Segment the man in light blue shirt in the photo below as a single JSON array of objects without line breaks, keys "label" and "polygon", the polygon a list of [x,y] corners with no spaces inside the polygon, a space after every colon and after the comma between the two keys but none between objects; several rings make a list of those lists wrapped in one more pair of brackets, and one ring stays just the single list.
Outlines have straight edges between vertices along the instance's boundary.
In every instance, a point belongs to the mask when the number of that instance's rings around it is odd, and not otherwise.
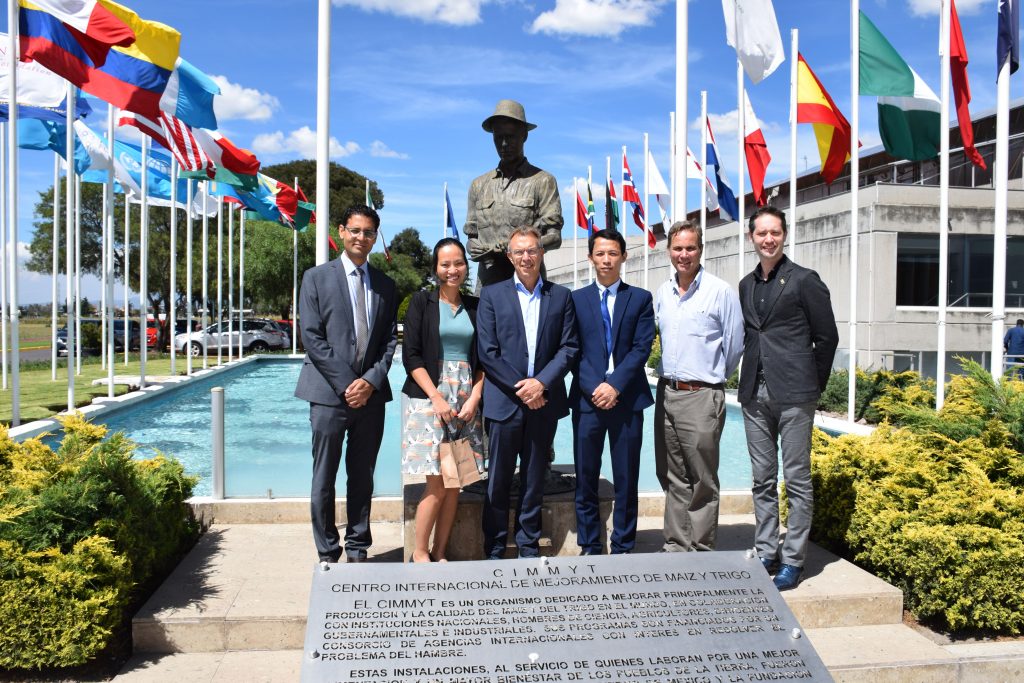
[{"label": "man in light blue shirt", "polygon": [[675,273],[655,293],[654,306],[662,350],[654,415],[656,472],[666,495],[664,517],[664,551],[713,550],[716,539],[719,503],[719,444],[725,421],[725,383],[737,367],[743,351],[743,321],[738,295],[727,283],[702,268],[703,233],[698,225],[687,221],[674,224],[668,233],[668,254]]}]

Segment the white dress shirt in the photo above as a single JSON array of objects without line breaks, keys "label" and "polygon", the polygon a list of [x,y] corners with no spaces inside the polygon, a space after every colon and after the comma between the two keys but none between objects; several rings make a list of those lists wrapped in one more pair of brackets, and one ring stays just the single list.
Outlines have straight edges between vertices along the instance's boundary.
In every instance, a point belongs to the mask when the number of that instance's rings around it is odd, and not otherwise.
[{"label": "white dress shirt", "polygon": [[[608,290],[607,308],[608,306],[610,320],[614,330],[614,310],[617,293],[621,280],[617,280],[607,288],[595,281],[598,290],[599,308],[600,310],[600,299],[603,298],[605,290]],[[609,354],[609,360],[607,370],[607,374],[611,374],[614,370],[614,359],[613,354]]]},{"label": "white dress shirt", "polygon": [[539,324],[539,319],[541,296],[541,290],[544,280],[539,276],[532,294],[518,278],[518,274],[514,274],[513,279],[522,313],[526,336],[528,355],[528,377],[533,377],[535,368],[535,354]]},{"label": "white dress shirt", "polygon": [[371,306],[373,297],[368,268],[368,263],[364,262],[361,266],[356,266],[351,260],[346,252],[342,252],[341,261],[345,270],[353,314],[354,316],[357,309],[356,304],[356,296],[353,273],[357,268],[363,272],[363,278],[365,293],[365,308],[367,315],[367,329],[370,329],[373,318],[373,313]]}]

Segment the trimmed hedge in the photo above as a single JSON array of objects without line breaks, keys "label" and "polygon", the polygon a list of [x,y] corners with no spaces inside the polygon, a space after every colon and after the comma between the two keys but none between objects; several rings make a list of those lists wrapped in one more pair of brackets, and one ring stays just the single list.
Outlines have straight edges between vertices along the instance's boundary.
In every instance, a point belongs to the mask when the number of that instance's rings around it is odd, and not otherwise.
[{"label": "trimmed hedge", "polygon": [[106,428],[87,423],[77,414],[63,420],[66,436],[56,452],[35,438],[19,444],[10,439],[5,430],[0,431],[0,669],[80,666],[105,649],[115,628],[127,620],[127,611],[140,587],[162,574],[195,539],[199,530],[185,504],[197,480],[185,474],[179,462],[159,456],[148,460],[133,460],[135,444],[118,432],[105,441]]},{"label": "trimmed hedge", "polygon": [[982,631],[1015,635],[1024,631],[1024,470],[1020,436],[1024,406],[1024,382],[1005,380],[997,385],[983,368],[966,364],[967,375],[955,378],[950,384],[945,405],[937,414],[914,386],[890,388],[875,405],[885,419],[902,421],[904,428],[883,424],[869,438],[846,435],[834,438],[815,432],[812,465],[816,504],[812,532],[815,541],[851,559],[903,590],[907,608],[917,617],[952,631]]}]

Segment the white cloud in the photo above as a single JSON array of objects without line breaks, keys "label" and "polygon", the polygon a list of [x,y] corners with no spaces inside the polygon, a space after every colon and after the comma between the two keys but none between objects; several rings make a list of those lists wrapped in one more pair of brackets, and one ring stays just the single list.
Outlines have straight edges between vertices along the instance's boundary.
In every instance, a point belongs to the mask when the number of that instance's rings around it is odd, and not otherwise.
[{"label": "white cloud", "polygon": [[563,35],[580,35],[594,37],[617,37],[625,30],[630,28],[649,25],[655,15],[659,12],[664,0],[556,0],[555,8],[539,15],[530,27],[530,32]]},{"label": "white cloud", "polygon": [[[312,159],[316,157],[316,132],[307,126],[302,127],[287,134],[281,131],[257,135],[253,140],[252,147],[253,151],[258,154],[276,155],[288,153],[298,154],[301,158]],[[346,157],[361,151],[361,147],[357,143],[350,141],[343,144],[336,138],[331,136],[329,146],[329,157],[334,158]]]},{"label": "white cloud", "polygon": [[371,156],[375,157],[401,159],[409,159],[409,154],[398,152],[390,148],[383,142],[379,140],[374,140],[371,144],[369,150]]},{"label": "white cloud", "polygon": [[[931,15],[938,16],[940,8],[940,3],[935,0],[908,0],[908,4],[912,14],[916,16],[927,16]],[[987,6],[991,0],[958,0],[956,3],[958,15],[967,14],[973,14],[979,11],[983,6]]]},{"label": "white cloud", "polygon": [[480,7],[489,0],[333,0],[334,6],[353,6],[363,10],[387,13],[402,17],[416,19],[429,23],[437,23],[462,26],[475,24],[481,22]]},{"label": "white cloud", "polygon": [[247,120],[261,121],[268,120],[280,106],[280,102],[276,97],[253,88],[249,88],[230,82],[226,77],[215,75],[211,77],[221,89],[221,95],[214,98],[214,109],[218,120],[242,119]]}]

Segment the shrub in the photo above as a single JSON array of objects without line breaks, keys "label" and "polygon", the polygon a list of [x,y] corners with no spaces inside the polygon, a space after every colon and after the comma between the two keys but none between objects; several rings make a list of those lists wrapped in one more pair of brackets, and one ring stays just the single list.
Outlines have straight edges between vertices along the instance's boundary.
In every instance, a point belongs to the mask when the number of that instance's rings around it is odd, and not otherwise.
[{"label": "shrub", "polygon": [[816,502],[813,525],[814,540],[858,562],[904,591],[907,608],[917,616],[952,631],[979,630],[1011,634],[1024,632],[1024,495],[1024,468],[1016,440],[1020,422],[1007,422],[1024,400],[1024,383],[994,383],[980,367],[953,381],[944,408],[936,414],[914,383],[888,388],[876,405],[885,418],[898,417],[909,426],[900,429],[885,424],[868,437],[815,435],[812,468]]},{"label": "shrub", "polygon": [[114,627],[126,620],[126,610],[140,587],[162,573],[195,538],[198,529],[184,505],[195,483],[177,462],[160,456],[146,461],[133,459],[135,444],[118,432],[105,441],[106,430],[75,415],[64,419],[65,437],[56,452],[35,438],[18,445],[0,430],[0,457],[9,463],[0,476],[0,668],[70,667],[86,662],[104,648]]},{"label": "shrub", "polygon": [[82,338],[81,342],[84,349],[93,350],[99,350],[102,345],[102,337],[100,325],[93,323],[82,324],[81,330]]},{"label": "shrub", "polygon": [[[884,417],[883,411],[879,409],[877,404],[887,396],[899,403],[910,403],[924,407],[931,406],[934,410],[934,381],[922,378],[917,372],[911,371],[896,372],[887,370],[868,372],[858,369],[855,391],[855,405],[854,418],[874,424],[880,423]],[[818,401],[818,408],[824,411],[845,414],[848,408],[848,379],[849,375],[847,370],[835,370],[830,374],[826,387]]]},{"label": "shrub", "polygon": [[412,298],[413,294],[408,294],[400,303],[397,313],[397,323],[404,323],[405,317]]},{"label": "shrub", "polygon": [[660,339],[660,333],[656,333],[652,346],[651,353],[647,362],[647,367],[652,368],[656,368],[660,362],[662,353]]}]

